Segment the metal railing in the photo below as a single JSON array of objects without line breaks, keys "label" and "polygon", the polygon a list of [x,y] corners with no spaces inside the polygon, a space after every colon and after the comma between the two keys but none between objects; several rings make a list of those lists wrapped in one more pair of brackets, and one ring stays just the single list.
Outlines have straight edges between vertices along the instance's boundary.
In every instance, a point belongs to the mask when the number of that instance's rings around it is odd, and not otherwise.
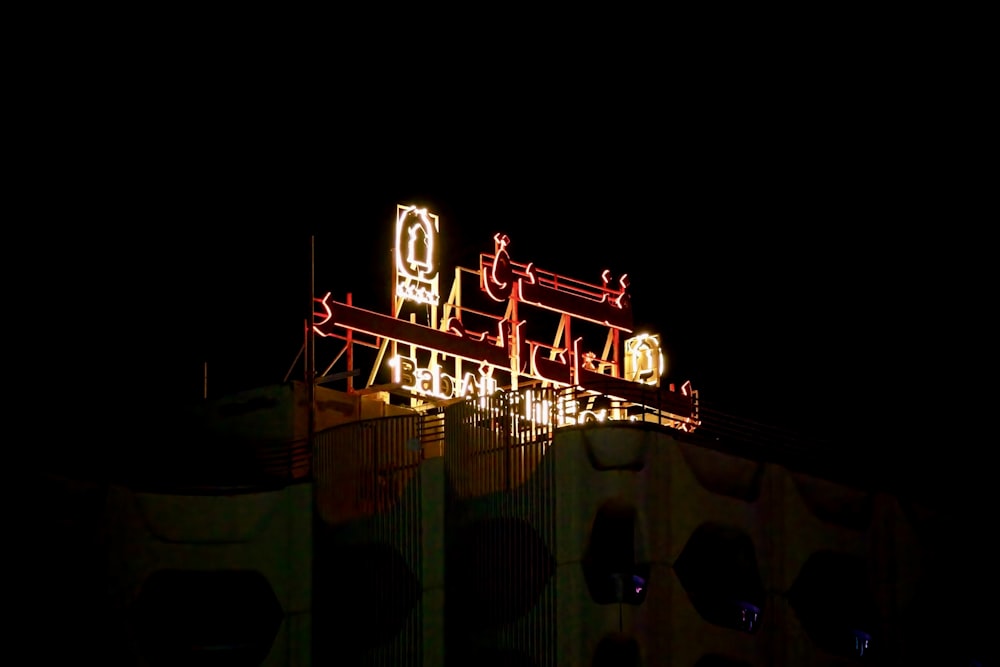
[{"label": "metal railing", "polygon": [[111,474],[111,481],[123,484],[136,490],[155,492],[198,494],[253,492],[282,488],[290,484],[307,481],[311,474],[311,455],[308,438],[290,439],[264,439],[201,434],[188,440],[163,443],[150,448],[137,457],[119,463]]},{"label": "metal railing", "polygon": [[340,495],[355,493],[349,502],[342,498],[335,503],[347,514],[378,512],[394,505],[406,470],[411,476],[423,458],[444,456],[454,462],[456,456],[476,456],[480,470],[474,477],[499,476],[488,484],[511,488],[528,478],[558,428],[602,422],[643,422],[688,431],[697,426],[697,396],[637,385],[624,393],[619,382],[616,395],[572,387],[560,390],[533,385],[407,415],[345,423],[315,434],[313,444],[306,438],[295,439],[230,437],[202,433],[186,441],[158,448],[123,474],[130,486],[152,490],[184,491],[193,493],[276,488],[306,480],[341,486]]},{"label": "metal railing", "polygon": [[531,391],[503,393],[457,403],[446,408],[447,429],[444,450],[445,464],[452,490],[460,497],[473,497],[517,487],[531,477],[551,442],[553,433],[556,395],[551,388]]},{"label": "metal railing", "polygon": [[639,422],[688,433],[698,427],[697,394],[637,386],[635,391],[623,397],[620,382],[614,395],[576,387],[559,389],[529,386],[513,391],[471,399],[446,407],[447,430],[444,451],[446,465],[453,490],[461,497],[477,496],[515,488],[531,478],[551,443],[555,433],[561,428],[606,423],[633,424]]},{"label": "metal railing", "polygon": [[317,506],[323,519],[331,525],[352,519],[390,511],[403,499],[418,503],[418,497],[409,497],[416,492],[419,465],[427,449],[440,449],[444,431],[443,415],[430,413],[377,418],[342,424],[315,434],[312,467],[312,477],[316,485]]}]

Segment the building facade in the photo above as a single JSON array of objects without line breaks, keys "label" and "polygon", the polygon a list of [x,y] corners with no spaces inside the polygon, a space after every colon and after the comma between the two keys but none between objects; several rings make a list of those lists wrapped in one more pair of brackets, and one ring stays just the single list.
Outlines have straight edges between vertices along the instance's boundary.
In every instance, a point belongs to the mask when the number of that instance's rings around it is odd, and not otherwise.
[{"label": "building facade", "polygon": [[226,397],[205,406],[207,425],[195,449],[245,453],[246,466],[230,466],[226,477],[186,456],[191,474],[165,479],[153,470],[100,485],[63,479],[49,482],[79,515],[61,528],[74,536],[94,579],[92,639],[115,665],[326,665],[766,665],[925,664],[987,664],[988,635],[951,579],[951,517],[902,496],[723,451],[673,427],[635,420],[592,422],[546,430],[511,419],[509,396],[460,401],[423,411],[388,404],[384,396],[319,390],[313,444],[306,443],[308,391],[297,381]]}]

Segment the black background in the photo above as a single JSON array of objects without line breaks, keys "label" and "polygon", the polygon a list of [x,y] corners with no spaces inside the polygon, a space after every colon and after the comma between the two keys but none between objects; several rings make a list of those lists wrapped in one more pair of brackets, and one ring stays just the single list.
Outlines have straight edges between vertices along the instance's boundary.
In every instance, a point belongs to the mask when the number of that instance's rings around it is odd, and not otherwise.
[{"label": "black background", "polygon": [[[132,441],[127,430],[169,420],[173,407],[200,399],[206,362],[211,396],[284,380],[300,348],[308,305],[311,257],[315,258],[315,289],[384,313],[388,308],[390,238],[396,204],[425,204],[442,219],[444,266],[474,266],[496,231],[511,236],[511,258],[584,280],[596,280],[603,268],[630,275],[637,327],[660,332],[669,355],[669,380],[692,380],[706,407],[837,443],[862,467],[868,454],[894,459],[914,477],[947,471],[963,486],[972,472],[984,473],[994,392],[992,241],[981,204],[986,173],[975,168],[984,97],[968,73],[961,75],[930,58],[901,64],[891,54],[847,59],[797,41],[795,55],[761,47],[730,58],[649,52],[633,59],[589,57],[520,68],[500,58],[468,71],[453,68],[458,55],[417,67],[402,59],[370,72],[340,61],[327,72],[259,64],[227,67],[164,59],[141,70],[66,68],[38,109],[37,144],[22,166],[32,183],[23,244],[36,262],[20,264],[23,282],[42,286],[29,301],[26,351],[68,433],[99,431],[104,439]],[[319,365],[336,353],[319,347]]]}]

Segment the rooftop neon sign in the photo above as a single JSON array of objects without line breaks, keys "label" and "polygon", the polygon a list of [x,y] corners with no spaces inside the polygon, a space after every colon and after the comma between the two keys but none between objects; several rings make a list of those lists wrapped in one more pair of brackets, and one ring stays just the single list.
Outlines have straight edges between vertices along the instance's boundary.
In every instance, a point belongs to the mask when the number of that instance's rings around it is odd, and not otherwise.
[{"label": "rooftop neon sign", "polygon": [[602,272],[600,285],[590,284],[538,269],[532,262],[527,264],[512,262],[507,249],[511,239],[506,235],[496,234],[494,238],[495,250],[493,254],[480,254],[481,289],[494,301],[501,302],[514,298],[521,302],[598,324],[630,332],[632,328],[631,304],[626,291],[629,283],[626,273],[617,280],[617,286],[613,286],[610,270]]},{"label": "rooftop neon sign", "polygon": [[[330,292],[315,300],[313,330],[319,337],[338,338],[380,350],[368,383],[369,387],[388,350],[392,382],[413,396],[444,400],[493,392],[505,377],[511,390],[526,382],[555,387],[578,387],[628,399],[645,389],[659,387],[665,366],[658,335],[639,333],[622,342],[621,335],[634,333],[628,275],[615,278],[605,269],[596,283],[581,281],[510,259],[511,238],[499,232],[493,236],[493,253],[480,253],[478,269],[456,268],[455,282],[446,301],[442,303],[439,260],[440,219],[423,207],[397,206],[393,268],[393,308],[390,316],[331,299]],[[505,305],[503,315],[478,311],[462,303],[461,274],[476,274],[478,291],[489,303]],[[697,424],[697,393],[686,382],[678,392],[670,389],[679,419],[686,424]],[[541,310],[558,315],[559,325],[551,342],[538,340],[534,314]],[[577,327],[599,328],[606,337],[602,355],[586,349]],[[428,309],[430,325],[417,323],[412,313],[408,322],[400,315],[406,302]],[[364,343],[353,334],[372,336],[375,342]],[[399,346],[409,347],[409,353],[400,352]]]},{"label": "rooftop neon sign", "polygon": [[396,278],[395,283],[395,294],[399,298],[437,306],[440,300],[439,287],[439,274],[437,252],[437,239],[439,232],[439,217],[429,213],[426,208],[408,207],[397,207],[397,214],[394,251]]}]

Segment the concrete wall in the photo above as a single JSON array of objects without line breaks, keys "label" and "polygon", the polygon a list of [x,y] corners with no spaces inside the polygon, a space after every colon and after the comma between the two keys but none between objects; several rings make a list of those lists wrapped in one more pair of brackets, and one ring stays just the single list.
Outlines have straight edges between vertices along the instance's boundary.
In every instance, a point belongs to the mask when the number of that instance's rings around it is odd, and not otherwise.
[{"label": "concrete wall", "polygon": [[[395,416],[366,423],[335,420],[315,452],[314,481],[275,491],[221,495],[185,495],[60,480],[47,482],[46,538],[38,543],[55,581],[79,581],[96,572],[86,590],[100,600],[87,626],[110,653],[105,664],[155,667],[141,657],[153,581],[163,602],[165,573],[257,573],[239,585],[260,592],[263,579],[280,612],[263,666],[300,666],[333,659],[347,647],[361,665],[523,664],[528,665],[840,665],[852,662],[851,630],[870,634],[865,656],[892,663],[984,659],[990,627],[981,612],[996,589],[983,548],[970,534],[988,534],[972,507],[963,521],[906,499],[853,487],[679,441],[663,431],[640,424],[598,424],[557,430],[552,440],[518,442],[454,420],[458,407],[446,409],[447,449],[444,457],[429,456],[415,416]],[[256,396],[277,401],[231,416],[233,428],[258,435],[297,434],[294,387]],[[735,617],[736,603],[760,609],[751,628]],[[348,407],[383,415],[385,403],[364,401]],[[74,609],[88,610],[82,586]],[[224,592],[225,582],[200,578]],[[612,570],[620,589],[607,588]],[[76,560],[55,556],[76,550]]]},{"label": "concrete wall", "polygon": [[[272,440],[295,440],[308,438],[308,399],[307,386],[300,382],[290,382],[283,384],[260,387],[209,401],[201,409],[205,424],[212,433],[229,438],[237,438]],[[315,393],[315,428],[317,432],[342,424],[364,419],[413,414],[411,409],[389,404],[389,395],[383,392],[371,394],[348,393],[317,386]]]},{"label": "concrete wall", "polygon": [[[839,665],[863,648],[868,657],[902,655],[908,606],[930,572],[921,560],[922,548],[897,499],[796,473],[779,466],[746,460],[675,440],[667,433],[626,424],[561,429],[530,478],[507,492],[485,478],[470,484],[468,470],[453,471],[463,488],[482,491],[478,496],[458,499],[449,531],[492,517],[527,522],[555,562],[540,591],[537,582],[509,578],[506,585],[530,588],[534,604],[523,614],[480,630],[472,641],[480,652],[523,656],[538,665],[603,664],[600,654],[619,661],[636,652],[642,665],[666,664],[695,665],[699,660],[728,659],[746,665]],[[585,565],[594,558],[598,516],[629,516],[632,559],[646,582],[645,599],[634,604],[598,603],[588,585]],[[727,594],[760,608],[751,632],[735,621],[726,626]],[[503,562],[503,539],[496,539],[498,554],[481,556],[488,572],[491,560]]]},{"label": "concrete wall", "polygon": [[[169,652],[174,642],[186,642],[183,618],[199,614],[198,605],[220,605],[220,613],[238,613],[226,606],[233,600],[212,599],[211,588],[219,583],[219,595],[233,596],[226,583],[210,578],[220,573],[246,573],[268,584],[257,592],[262,598],[248,601],[259,617],[271,612],[265,588],[270,589],[278,606],[277,628],[262,665],[266,667],[302,667],[311,664],[310,646],[312,594],[312,485],[296,484],[279,491],[222,496],[194,496],[142,493],[117,485],[108,489],[106,514],[109,629],[132,664],[143,667],[156,665],[155,656]],[[195,577],[207,597],[190,601],[166,600],[170,591],[151,601],[149,588],[163,572],[171,575],[178,586],[188,585],[176,577]],[[172,628],[169,635],[159,636],[166,606],[182,627]]]}]

